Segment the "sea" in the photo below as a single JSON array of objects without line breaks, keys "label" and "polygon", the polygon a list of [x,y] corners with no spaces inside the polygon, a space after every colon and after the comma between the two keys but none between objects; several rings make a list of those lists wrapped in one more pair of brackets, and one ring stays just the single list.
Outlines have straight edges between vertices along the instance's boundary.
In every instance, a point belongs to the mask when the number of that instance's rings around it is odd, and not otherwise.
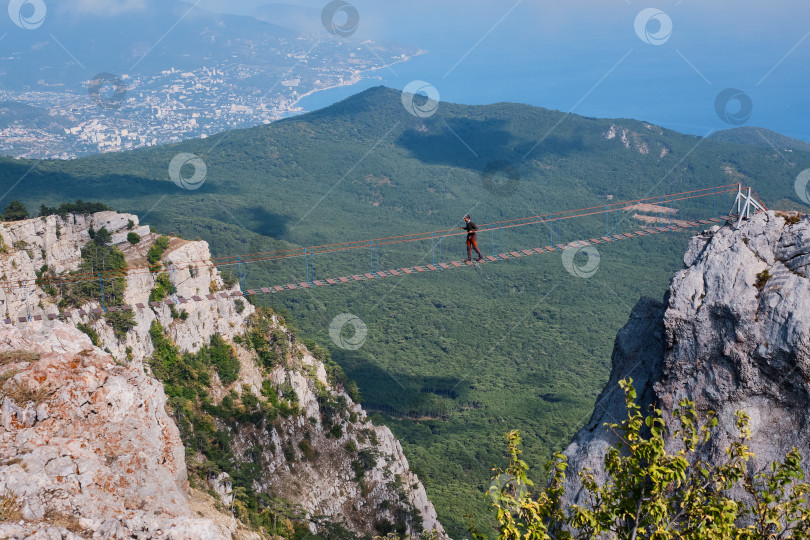
[{"label": "sea", "polygon": [[593,39],[570,42],[551,42],[555,46],[545,46],[529,39],[524,49],[516,51],[512,40],[493,37],[475,47],[472,34],[468,40],[450,39],[430,35],[408,42],[426,49],[427,53],[373,74],[356,85],[321,91],[304,99],[298,104],[307,112],[335,103],[370,87],[381,85],[400,90],[413,81],[422,81],[436,88],[441,101],[475,105],[503,102],[517,102],[591,117],[637,119],[684,133],[705,136],[717,131],[745,125],[769,129],[790,137],[810,142],[810,70],[806,70],[810,39],[800,43],[789,55],[791,41],[762,42],[755,51],[737,52],[726,43],[701,42],[699,47],[686,42],[653,46],[635,37],[612,40]]}]

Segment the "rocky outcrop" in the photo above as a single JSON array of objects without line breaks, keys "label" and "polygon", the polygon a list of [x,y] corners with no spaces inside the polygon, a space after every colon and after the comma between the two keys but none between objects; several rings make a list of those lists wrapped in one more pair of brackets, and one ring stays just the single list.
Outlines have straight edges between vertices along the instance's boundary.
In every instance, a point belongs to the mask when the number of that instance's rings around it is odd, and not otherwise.
[{"label": "rocky outcrop", "polygon": [[[182,351],[196,351],[208,342],[211,335],[217,333],[228,339],[242,332],[247,318],[255,311],[252,305],[241,299],[237,301],[216,296],[215,300],[188,303],[178,307],[176,311],[182,310],[188,312],[188,319],[183,321],[173,318],[170,306],[141,310],[136,316],[137,326],[127,333],[126,341],[118,344],[112,328],[102,322],[95,326],[105,346],[110,345],[122,355],[129,346],[133,358],[138,361],[152,353],[149,337],[149,329],[153,320],[158,320]],[[173,237],[162,259],[178,296],[189,298],[215,291],[227,290],[219,271],[210,263],[211,255],[207,243],[203,241],[187,241]],[[155,274],[140,272],[130,274],[127,279],[125,302],[134,305],[140,303],[147,304],[150,292],[155,287]],[[141,266],[145,264],[147,251],[158,236],[153,234],[145,238],[137,245],[122,244],[122,249],[130,266]],[[229,290],[238,290],[238,285],[233,285]]]},{"label": "rocky outcrop", "polygon": [[[187,488],[187,464],[204,466],[206,457],[187,453],[169,410],[161,382],[150,376],[149,360],[154,351],[150,330],[156,320],[180,354],[198,352],[217,333],[238,353],[239,379],[225,386],[212,368],[210,394],[215,407],[227,397],[249,392],[262,402],[268,393],[267,381],[282,399],[289,389],[300,407],[297,413],[258,424],[217,418],[217,429],[228,436],[237,469],[248,463],[262,467],[249,488],[285,501],[301,513],[314,533],[331,523],[366,537],[391,528],[413,532],[442,528],[420,481],[410,470],[399,443],[388,428],[373,425],[340,385],[330,383],[325,367],[273,316],[271,329],[288,342],[282,360],[269,372],[242,338],[250,328],[257,310],[243,298],[219,297],[172,306],[148,304],[158,273],[146,270],[148,250],[160,236],[140,225],[136,215],[101,212],[90,215],[51,216],[1,224],[0,272],[7,287],[0,292],[0,308],[16,325],[0,325],[0,340],[5,339],[7,349],[24,351],[29,360],[0,365],[0,380],[9,373],[6,389],[18,384],[47,399],[2,401],[0,420],[6,438],[0,440],[0,484],[20,505],[23,523],[0,530],[12,537],[25,537],[61,516],[76,516],[68,528],[108,537],[163,538],[245,538],[231,512],[221,513],[206,496]],[[102,227],[111,233],[112,242],[124,255],[129,268],[122,302],[145,307],[133,310],[134,328],[118,336],[107,318],[92,311],[102,303],[92,298],[65,321],[16,322],[20,316],[42,316],[59,311],[60,290],[30,284],[46,267],[49,275],[63,275],[80,269],[82,249]],[[178,296],[190,298],[229,289],[211,262],[207,243],[171,237],[158,271],[169,276]],[[233,508],[235,486],[226,473],[218,473],[201,481],[218,499],[218,507]],[[80,324],[98,334],[98,349],[72,326]],[[204,506],[208,521],[196,519],[189,510],[190,503],[196,516]],[[134,245],[126,239],[131,231],[141,237]],[[30,280],[24,289],[7,282]],[[104,497],[112,489],[116,496]]]},{"label": "rocky outcrop", "polygon": [[[0,224],[0,232],[8,253],[0,255],[0,283],[28,280],[29,285],[24,288],[10,284],[0,292],[0,314],[15,321],[21,316],[32,316],[58,312],[59,285],[54,294],[48,294],[42,287],[30,285],[37,277],[37,272],[46,266],[52,274],[61,275],[78,270],[81,263],[81,249],[90,239],[90,231],[104,228],[111,233],[113,244],[123,252],[130,271],[127,276],[124,302],[131,305],[147,304],[158,274],[146,271],[148,250],[160,236],[150,232],[149,227],[140,225],[136,215],[106,211],[87,215],[50,216]],[[104,319],[91,314],[80,316],[75,309],[70,323],[88,325],[98,333],[101,346],[119,360],[141,361],[152,353],[149,329],[153,320],[158,320],[182,350],[197,351],[215,332],[229,339],[239,332],[248,316],[255,310],[244,300],[239,306],[236,302],[218,297],[210,301],[188,303],[181,308],[188,313],[190,324],[181,324],[173,317],[169,306],[134,311],[136,325],[122,340],[117,337],[111,325]],[[188,298],[227,289],[218,271],[210,262],[211,255],[206,242],[171,238],[169,247],[162,255],[163,272],[169,273],[178,295]],[[88,313],[102,305],[101,298],[93,298],[80,307]],[[135,245],[126,240],[130,231],[138,234],[142,239]],[[235,284],[230,290],[239,290]]]},{"label": "rocky outcrop", "polygon": [[653,385],[661,377],[662,369],[664,327],[662,321],[665,307],[660,302],[647,298],[642,298],[633,309],[628,322],[617,335],[612,356],[613,366],[608,384],[598,397],[590,420],[576,435],[564,453],[570,465],[566,475],[567,487],[564,494],[567,500],[581,505],[585,503],[585,496],[577,472],[586,469],[593,470],[598,481],[604,481],[603,462],[607,449],[618,441],[615,433],[604,425],[618,423],[627,417],[624,395],[618,384],[621,379],[631,377],[639,395],[639,402],[645,406],[655,401]]},{"label": "rocky outcrop", "polygon": [[161,384],[134,367],[117,365],[109,355],[94,347],[85,335],[70,325],[57,321],[53,323],[33,323],[22,329],[6,326],[0,327],[0,376],[2,400],[2,425],[0,429],[0,487],[5,507],[19,514],[19,520],[10,523],[6,514],[0,528],[0,538],[79,538],[91,535],[100,538],[136,538],[231,539],[231,531],[193,514],[189,507],[184,452],[175,424],[165,412],[166,398]]},{"label": "rocky outcrop", "polygon": [[[659,158],[663,158],[671,152],[671,149],[657,138],[650,140],[650,137],[640,132],[627,127],[615,124],[611,124],[607,131],[603,134],[604,139],[610,141],[615,139],[620,142],[628,150],[634,149],[643,155],[650,154],[652,148],[657,154]],[[655,133],[659,136],[663,134],[662,128],[646,123],[642,123],[643,127],[650,131]]]},{"label": "rocky outcrop", "polygon": [[810,217],[769,212],[755,215],[737,230],[730,226],[715,227],[693,238],[684,257],[685,268],[674,277],[664,305],[646,298],[638,302],[627,325],[619,332],[614,349],[611,378],[597,401],[591,421],[578,433],[565,453],[570,460],[569,498],[583,503],[576,472],[586,466],[603,478],[602,461],[606,446],[614,442],[614,435],[603,426],[626,418],[623,395],[617,381],[632,376],[643,407],[653,404],[662,410],[667,421],[680,400],[692,399],[700,411],[714,410],[721,422],[708,458],[722,453],[735,433],[735,411],[744,410],[751,418],[751,447],[762,464],[782,459],[794,445],[802,453],[806,472],[810,473],[810,437],[808,433],[810,389]]},{"label": "rocky outcrop", "polygon": [[[291,353],[287,362],[272,369],[267,377],[276,388],[287,387],[294,391],[300,411],[298,415],[275,422],[241,428],[234,438],[234,448],[239,459],[249,462],[259,460],[267,474],[257,483],[262,491],[283,496],[301,507],[308,517],[326,516],[333,521],[335,516],[340,516],[340,523],[349,530],[365,535],[377,535],[385,527],[405,526],[403,532],[418,534],[423,530],[435,530],[445,537],[434,508],[417,476],[410,470],[401,446],[388,427],[373,425],[363,410],[343,389],[330,383],[323,364],[293,339],[274,316],[274,328],[283,332],[290,341]],[[261,381],[248,362],[243,361],[239,380],[231,386],[259,394]],[[253,455],[257,446],[263,449],[260,456]]]},{"label": "rocky outcrop", "polygon": [[23,280],[33,281],[42,267],[46,265],[59,275],[78,269],[81,258],[81,247],[90,240],[89,232],[94,226],[98,228],[105,227],[116,232],[126,230],[131,219],[133,224],[133,230],[148,234],[148,227],[137,227],[137,216],[112,212],[100,212],[92,215],[50,216],[0,224],[0,235],[2,235],[3,253],[0,257],[0,281],[7,284],[0,292],[0,314],[4,318],[46,313],[48,308],[55,312],[54,298],[38,287],[19,288],[11,284],[16,281]]}]

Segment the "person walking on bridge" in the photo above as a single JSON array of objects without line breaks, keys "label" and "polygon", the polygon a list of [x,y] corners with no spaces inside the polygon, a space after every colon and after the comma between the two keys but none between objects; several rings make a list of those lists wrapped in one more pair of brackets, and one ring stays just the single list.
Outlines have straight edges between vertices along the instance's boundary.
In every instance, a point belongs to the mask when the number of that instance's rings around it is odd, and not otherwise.
[{"label": "person walking on bridge", "polygon": [[465,226],[459,228],[467,231],[467,236],[466,241],[468,257],[467,262],[472,261],[472,248],[476,251],[478,255],[477,262],[483,261],[483,257],[478,247],[477,242],[476,233],[478,229],[474,222],[472,222],[469,214],[464,216]]}]

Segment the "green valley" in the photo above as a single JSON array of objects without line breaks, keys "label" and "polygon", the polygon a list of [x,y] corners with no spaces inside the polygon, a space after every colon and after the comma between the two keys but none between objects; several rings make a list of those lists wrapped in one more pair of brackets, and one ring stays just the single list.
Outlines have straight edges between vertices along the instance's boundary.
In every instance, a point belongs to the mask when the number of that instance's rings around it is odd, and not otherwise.
[{"label": "green valley", "polygon": [[[380,86],[325,109],[264,126],[171,145],[65,161],[0,160],[0,185],[8,200],[18,199],[31,211],[77,199],[99,201],[119,211],[131,212],[160,232],[209,241],[214,258],[458,227],[467,212],[480,224],[740,182],[754,187],[768,206],[803,208],[793,189],[795,176],[810,166],[810,154],[801,147],[763,146],[749,135],[700,139],[633,120],[594,119],[512,103],[472,106],[441,103],[435,116],[420,119],[406,112],[398,92]],[[566,445],[591,414],[596,397],[607,381],[614,338],[639,296],[661,297],[682,262],[688,232],[644,237],[599,247],[599,266],[592,278],[581,278],[566,271],[557,253],[471,268],[255,297],[279,311],[307,337],[318,342],[359,386],[363,406],[398,436],[413,469],[424,483],[444,525],[453,537],[465,535],[469,517],[479,524],[492,523],[484,496],[492,468],[503,465],[504,432],[520,428],[526,462],[541,464]],[[379,270],[430,263],[440,251],[444,261],[466,258],[463,235],[436,242],[414,242],[317,255],[311,268],[300,257],[247,264],[247,288],[303,281],[310,270],[319,278],[367,272],[379,256]],[[483,254],[550,244],[551,227],[543,224],[478,235]],[[183,190],[169,179],[168,166],[178,153],[195,154],[206,164],[207,176],[199,189]],[[368,327],[367,339],[358,350],[341,349],[329,337],[330,322],[342,312],[357,315]],[[555,224],[554,243],[606,234],[604,214]],[[706,217],[727,211],[732,199],[725,195],[685,202],[676,207],[684,217]],[[643,224],[629,211],[609,216],[609,226],[623,233]],[[503,166],[493,185],[482,174],[492,164],[509,164],[518,175],[506,190]]]}]

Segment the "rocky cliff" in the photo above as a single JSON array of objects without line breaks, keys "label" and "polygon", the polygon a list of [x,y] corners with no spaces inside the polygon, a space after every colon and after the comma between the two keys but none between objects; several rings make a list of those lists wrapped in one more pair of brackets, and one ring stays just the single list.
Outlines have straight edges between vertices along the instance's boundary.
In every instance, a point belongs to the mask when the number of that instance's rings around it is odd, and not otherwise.
[{"label": "rocky cliff", "polygon": [[604,423],[617,423],[626,418],[623,393],[617,385],[620,379],[632,377],[645,411],[650,403],[661,409],[668,422],[680,399],[692,399],[700,411],[717,411],[721,427],[709,452],[718,457],[735,433],[735,411],[744,410],[751,418],[751,446],[761,464],[779,460],[795,445],[804,457],[806,472],[810,473],[810,438],[808,434],[810,387],[810,217],[769,212],[755,215],[738,230],[730,226],[715,227],[693,238],[684,257],[685,267],[673,279],[663,303],[644,298],[634,307],[629,322],[617,335],[612,358],[612,372],[606,388],[598,398],[593,415],[565,452],[570,462],[568,498],[581,504],[583,500],[576,472],[587,466],[604,480],[602,462],[606,447],[615,443],[615,435],[604,427]]},{"label": "rocky cliff", "polygon": [[109,355],[94,347],[87,336],[68,324],[57,321],[52,323],[35,322],[23,328],[0,327],[0,376],[2,400],[0,415],[0,489],[3,513],[0,534],[1,538],[81,538],[93,535],[103,538],[179,538],[226,539],[237,533],[237,521],[217,511],[209,502],[209,514],[217,519],[204,519],[191,510],[183,448],[177,428],[165,411],[166,397],[161,384],[134,366],[117,365]]},{"label": "rocky cliff", "polygon": [[[240,395],[266,393],[268,380],[279,397],[293,396],[298,412],[285,417],[284,413],[274,419],[271,414],[260,421],[243,422],[235,431],[233,450],[242,462],[259,464],[264,473],[255,482],[257,491],[279,495],[298,503],[308,517],[319,516],[325,522],[336,522],[350,531],[371,535],[393,532],[416,534],[423,530],[444,531],[419,479],[411,472],[400,444],[387,427],[373,425],[363,410],[327,372],[324,365],[305,347],[298,342],[297,337],[272,316],[265,330],[287,358],[267,371],[256,369],[256,362],[243,361],[238,380],[230,387],[241,388]],[[240,356],[250,357],[250,350],[238,345]]]},{"label": "rocky cliff", "polygon": [[[239,285],[227,286],[210,260],[207,243],[166,237],[158,265],[145,272],[149,251],[159,239],[133,215],[103,212],[88,215],[49,216],[0,225],[0,280],[7,284],[0,294],[0,314],[15,322],[0,327],[0,355],[8,353],[0,369],[0,392],[3,396],[0,484],[20,519],[7,534],[28,537],[60,516],[75,516],[61,526],[74,534],[107,537],[235,538],[250,536],[242,522],[261,534],[292,532],[301,523],[314,532],[364,537],[391,531],[416,534],[423,529],[442,531],[431,503],[390,430],[372,424],[347,393],[341,371],[318,349],[314,355],[276,315],[233,296]],[[86,294],[77,301],[70,279],[87,268],[84,249],[103,228],[129,268],[119,303],[136,306],[124,333],[114,319],[100,312],[101,298]],[[171,286],[179,297],[203,299],[176,306],[149,304],[157,289]],[[46,281],[22,288],[11,283],[45,277]],[[71,316],[49,321],[48,314],[69,311]],[[126,241],[131,232],[141,239],[136,243]],[[94,338],[96,347],[76,327]]]},{"label": "rocky cliff", "polygon": [[[126,277],[123,303],[134,306],[138,303],[147,304],[160,272],[142,271],[147,264],[147,253],[161,235],[150,232],[149,227],[139,225],[138,216],[108,211],[85,215],[50,216],[1,224],[0,231],[8,253],[0,257],[0,282],[35,280],[45,267],[51,276],[62,276],[79,270],[82,261],[81,250],[91,239],[91,232],[105,229],[111,233],[112,243],[123,253],[128,267],[133,269]],[[74,309],[70,322],[87,324],[98,333],[101,346],[118,359],[129,358],[139,362],[152,353],[149,331],[152,321],[158,320],[182,350],[199,350],[215,332],[229,338],[238,333],[253,310],[252,306],[243,302],[244,311],[235,301],[218,297],[213,301],[189,303],[182,308],[190,315],[185,325],[173,320],[169,306],[133,311],[136,325],[120,340],[105,319],[90,315],[79,316]],[[169,264],[178,269],[170,274],[177,296],[191,297],[227,289],[219,273],[209,261],[210,253],[206,242],[171,238],[162,258],[165,273]],[[15,321],[21,316],[44,315],[60,311],[58,302],[68,282],[58,283],[50,294],[41,287],[7,287],[0,292],[0,314]],[[78,307],[89,313],[102,306],[101,297],[92,297]],[[128,233],[138,234],[140,240],[136,245],[127,241]],[[238,285],[233,285],[230,290],[238,290]]]}]

